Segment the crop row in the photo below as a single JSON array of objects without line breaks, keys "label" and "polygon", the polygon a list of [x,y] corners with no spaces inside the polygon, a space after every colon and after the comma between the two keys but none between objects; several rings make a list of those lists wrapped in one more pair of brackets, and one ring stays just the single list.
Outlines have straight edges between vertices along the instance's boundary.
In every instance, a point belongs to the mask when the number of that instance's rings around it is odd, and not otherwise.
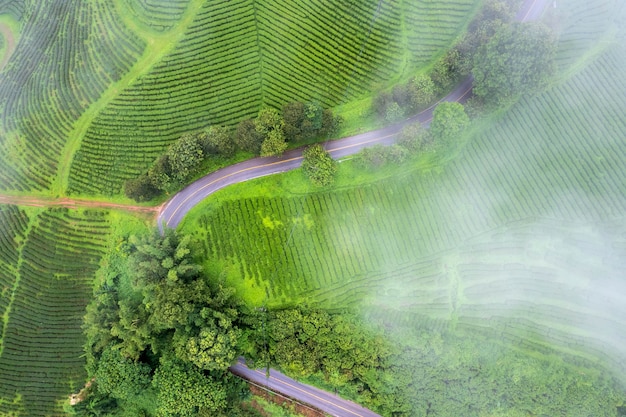
[{"label": "crop row", "polygon": [[[401,33],[402,13],[397,4],[372,0],[328,3],[321,1],[298,3],[274,1],[256,2],[248,0],[238,0],[234,2],[207,3],[200,11],[173,52],[168,55],[149,73],[141,77],[104,109],[89,129],[74,160],[70,176],[70,192],[115,194],[119,192],[124,181],[145,170],[171,142],[185,133],[212,125],[233,125],[243,119],[254,116],[262,104],[280,107],[288,101],[318,100],[326,108],[361,95],[380,82],[394,77],[402,68],[404,49]],[[444,9],[453,12],[457,30],[464,19],[457,11],[470,10],[451,1],[445,2]]]},{"label": "crop row", "polygon": [[[9,305],[11,297],[11,293],[16,281],[18,264],[22,244],[27,231],[29,220],[28,216],[16,206],[2,205],[0,208],[0,314],[5,314],[6,310]],[[4,336],[0,334],[0,344]]]},{"label": "crop row", "polygon": [[576,0],[568,2],[566,9],[569,17],[565,20],[566,24],[559,36],[559,46],[556,58],[558,64],[561,69],[566,69],[574,63],[584,55],[586,51],[596,46],[598,41],[608,28],[607,22],[615,15],[615,3],[598,0]]},{"label": "crop row", "polygon": [[[118,193],[124,181],[142,171],[174,140],[186,132],[200,129],[212,124],[228,124],[254,115],[260,103],[260,79],[258,75],[258,57],[255,34],[254,11],[249,1],[241,1],[234,3],[206,4],[192,23],[177,48],[151,71],[122,93],[94,120],[85,137],[73,163],[70,178],[70,192]],[[96,176],[90,175],[95,170]]]},{"label": "crop row", "polygon": [[[24,242],[19,269],[20,280],[15,295],[4,340],[4,349],[0,361],[0,398],[12,398],[16,392],[22,397],[26,415],[63,415],[57,404],[72,391],[71,384],[80,385],[84,380],[84,360],[81,356],[84,338],[81,327],[85,307],[90,297],[91,281],[105,246],[109,225],[105,214],[87,211],[83,213],[71,212],[65,209],[43,211],[36,219]],[[10,412],[11,406],[6,403],[0,403],[0,413]]]},{"label": "crop row", "polygon": [[142,0],[134,1],[125,0],[128,5],[134,13],[134,17],[143,24],[157,31],[166,31],[170,29],[176,24],[183,14],[188,3],[188,0],[170,0],[166,2],[151,0]]},{"label": "crop row", "polygon": [[[399,187],[392,182],[348,192],[314,194],[303,198],[277,199],[247,199],[226,203],[215,212],[203,218],[200,226],[205,228],[207,245],[216,257],[234,259],[240,264],[242,275],[268,282],[271,278],[278,289],[284,284],[295,288],[297,293],[305,290],[333,288],[334,284],[340,285],[346,277],[367,276],[373,287],[378,279],[384,282],[385,276],[377,272],[382,265],[406,264],[422,254],[422,250],[434,250],[426,243],[442,236],[435,223],[419,217],[420,210],[416,206],[420,203],[419,194],[409,187]],[[413,281],[415,276],[424,277],[423,286],[430,282],[437,287],[435,270],[421,270],[418,263],[413,262],[404,272],[398,271],[398,287],[406,280]],[[396,222],[388,222],[392,216]],[[292,296],[291,290],[285,290]]]},{"label": "crop row", "polygon": [[0,76],[2,122],[7,132],[11,132],[12,150],[10,159],[4,152],[0,159],[4,166],[11,167],[3,187],[22,190],[47,188],[56,174],[58,161],[75,122],[93,101],[97,100],[110,83],[118,79],[128,70],[144,47],[130,32],[120,25],[113,4],[102,2],[34,2],[29,7],[29,19],[24,22],[20,41],[8,66]]},{"label": "crop row", "polygon": [[413,29],[407,31],[408,47],[411,53],[411,59],[417,65],[425,65],[436,55],[446,49],[457,35],[459,26],[470,14],[472,9],[476,4],[476,0],[460,0],[435,3],[421,0],[402,3],[404,6],[405,26]]}]

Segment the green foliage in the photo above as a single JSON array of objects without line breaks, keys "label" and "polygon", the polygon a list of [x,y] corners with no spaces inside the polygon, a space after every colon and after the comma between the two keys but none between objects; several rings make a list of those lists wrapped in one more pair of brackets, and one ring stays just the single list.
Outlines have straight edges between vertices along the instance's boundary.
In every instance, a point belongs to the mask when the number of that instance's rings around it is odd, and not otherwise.
[{"label": "green foliage", "polygon": [[403,128],[398,137],[398,144],[412,153],[419,152],[425,150],[432,142],[430,131],[424,128],[421,123],[417,122],[408,125]]},{"label": "green foliage", "polygon": [[154,186],[154,182],[147,174],[143,174],[135,179],[131,179],[125,182],[124,187],[124,193],[126,196],[139,202],[143,202],[148,201],[157,196],[160,192],[160,190]]},{"label": "green foliage", "polygon": [[164,359],[156,371],[152,383],[158,393],[157,402],[157,417],[183,417],[195,415],[208,417],[217,411],[223,410],[227,404],[227,393],[224,385],[219,381],[190,364],[176,360]]},{"label": "green foliage", "polygon": [[225,127],[217,126],[212,126],[202,132],[202,140],[204,155],[217,154],[227,157],[231,157],[235,151],[235,142],[232,137],[229,130]]},{"label": "green foliage", "polygon": [[400,106],[397,102],[394,101],[388,105],[385,111],[385,120],[389,123],[393,123],[399,121],[404,118],[405,114],[404,110]]},{"label": "green foliage", "polygon": [[315,381],[330,390],[335,389],[384,415],[408,416],[423,413],[440,417],[455,415],[480,416],[486,411],[506,415],[529,413],[536,415],[570,415],[582,412],[586,415],[614,415],[616,406],[622,403],[621,395],[610,379],[598,373],[581,376],[580,368],[565,364],[563,359],[548,355],[537,357],[473,334],[455,333],[427,328],[409,327],[389,322],[381,323],[371,316],[368,324],[349,313],[333,314],[318,310],[290,309],[268,313],[267,340],[259,338],[259,351],[269,354],[271,360],[289,374]]},{"label": "green foliage", "polygon": [[257,133],[254,119],[244,119],[237,126],[234,138],[235,142],[240,149],[257,154],[260,152],[261,145],[263,140],[262,136]]},{"label": "green foliage", "polygon": [[497,30],[492,38],[478,49],[473,62],[474,92],[477,96],[493,106],[514,101],[520,95],[538,91],[545,87],[555,71],[555,64],[556,40],[550,29],[541,24],[533,23],[517,23],[503,26]]},{"label": "green foliage", "polygon": [[285,140],[285,137],[282,129],[275,129],[270,131],[269,131],[261,146],[261,156],[277,156],[282,154],[286,150],[288,146]]},{"label": "green foliage", "polygon": [[433,113],[433,118],[430,127],[430,132],[435,143],[440,144],[447,144],[451,143],[461,135],[470,122],[462,104],[455,102],[443,102],[436,107]]},{"label": "green foliage", "polygon": [[284,120],[281,115],[277,110],[273,108],[265,107],[260,110],[255,121],[255,128],[257,133],[263,137],[267,137],[269,133],[275,130],[282,130],[284,126]]},{"label": "green foliage", "polygon": [[168,156],[168,160],[174,180],[180,183],[182,183],[199,164],[203,160],[204,154],[202,148],[195,137],[191,135],[185,135],[171,145],[166,154]]},{"label": "green foliage", "polygon": [[459,82],[464,74],[461,72],[462,68],[461,55],[456,47],[447,51],[440,59],[436,61],[431,73],[432,80],[436,87],[437,91],[441,93],[449,91],[457,82]]},{"label": "green foliage", "polygon": [[414,77],[410,80],[407,86],[408,92],[408,105],[411,111],[416,111],[424,108],[434,100],[435,96],[435,85],[430,76],[421,74]]},{"label": "green foliage", "polygon": [[337,171],[337,163],[321,145],[317,144],[306,148],[303,152],[303,156],[302,169],[305,174],[314,185],[319,186],[326,186],[332,184]]},{"label": "green foliage", "polygon": [[123,356],[119,351],[110,346],[103,351],[97,365],[97,369],[94,375],[97,388],[100,393],[122,400],[127,400],[139,394],[150,384],[151,380],[150,373],[152,369],[146,364],[135,362]]},{"label": "green foliage", "polygon": [[162,191],[169,191],[174,189],[177,184],[174,179],[174,171],[169,161],[169,156],[166,154],[158,158],[157,160],[149,170],[148,175],[154,187]]},{"label": "green foliage", "polygon": [[[96,288],[94,301],[89,305],[84,327],[87,337],[86,349],[89,373],[95,377],[99,392],[120,400],[120,410],[146,409],[141,404],[141,399],[153,388],[158,398],[158,415],[189,415],[190,410],[204,413],[223,409],[226,404],[226,394],[233,387],[227,387],[226,370],[241,353],[240,345],[243,334],[238,304],[233,298],[233,291],[218,284],[213,284],[194,261],[193,245],[189,236],[180,236],[168,228],[164,236],[157,233],[131,237],[110,254],[99,273],[100,285]],[[154,374],[152,388],[148,387],[151,374]],[[202,399],[195,398],[196,394],[206,397]]]}]

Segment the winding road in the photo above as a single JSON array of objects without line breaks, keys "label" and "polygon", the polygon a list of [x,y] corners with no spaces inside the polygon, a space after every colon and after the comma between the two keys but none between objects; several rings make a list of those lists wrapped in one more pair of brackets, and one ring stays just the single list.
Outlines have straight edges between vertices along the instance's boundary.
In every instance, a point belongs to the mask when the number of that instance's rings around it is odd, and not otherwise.
[{"label": "winding road", "polygon": [[[303,147],[290,150],[279,157],[259,157],[229,166],[209,174],[191,184],[175,195],[161,207],[157,219],[158,228],[162,233],[165,227],[176,228],[190,210],[211,194],[229,185],[298,168],[302,162]],[[428,125],[432,117],[434,108],[438,103],[443,101],[464,103],[472,94],[472,77],[469,77],[450,93],[432,106],[420,113],[402,122],[377,130],[328,142],[323,146],[335,159],[358,153],[361,149],[378,144],[389,145],[395,142],[398,134],[406,124],[417,122]],[[525,22],[539,19],[550,0],[524,0],[519,11],[515,16],[515,20]]]},{"label": "winding road", "polygon": [[279,393],[289,398],[310,406],[332,416],[361,417],[379,417],[381,416],[353,402],[345,400],[338,396],[311,386],[297,382],[277,371],[271,368],[267,374],[265,370],[248,368],[243,359],[239,359],[237,363],[229,368],[232,373],[258,385],[265,387],[271,391]]},{"label": "winding road", "polygon": [[[162,232],[165,227],[176,228],[187,213],[204,199],[216,191],[229,185],[260,177],[295,169],[301,165],[303,147],[289,151],[279,157],[263,157],[251,159],[216,171],[196,181],[175,195],[163,206],[151,208],[95,201],[64,199],[50,199],[34,197],[20,197],[0,194],[0,204],[10,204],[44,206],[110,208],[149,212],[158,212],[157,220],[159,228]],[[356,404],[342,399],[335,395],[295,381],[272,369],[267,374],[263,371],[247,368],[243,359],[229,369],[234,374],[313,407],[333,416],[346,417],[379,417],[379,415]],[[335,159],[354,154],[366,147],[377,144],[388,145],[394,143],[398,134],[406,124],[417,122],[428,124],[432,118],[432,113],[436,104],[424,111],[400,123],[377,130],[329,142],[324,146]],[[539,19],[550,0],[524,0],[520,9],[516,16],[517,21],[529,21]],[[472,95],[472,78],[470,77],[458,86],[441,101],[464,102]],[[5,64],[14,48],[12,35],[6,26],[0,24],[0,30],[6,38],[9,45],[0,68]]]}]

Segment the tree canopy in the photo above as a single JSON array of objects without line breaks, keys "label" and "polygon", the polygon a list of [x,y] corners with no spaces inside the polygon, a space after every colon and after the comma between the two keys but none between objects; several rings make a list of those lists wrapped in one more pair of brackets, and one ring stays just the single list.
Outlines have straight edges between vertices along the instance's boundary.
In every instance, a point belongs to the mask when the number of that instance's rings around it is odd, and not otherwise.
[{"label": "tree canopy", "polygon": [[455,102],[443,102],[436,107],[433,113],[433,118],[430,127],[430,132],[435,143],[443,144],[447,144],[460,135],[470,122],[462,104]]},{"label": "tree canopy", "polygon": [[302,168],[305,174],[314,185],[319,186],[326,186],[331,184],[334,180],[337,170],[337,163],[321,145],[317,144],[306,148],[303,153],[303,157]]},{"label": "tree canopy", "polygon": [[227,369],[241,352],[241,343],[244,327],[232,290],[211,279],[193,259],[193,243],[189,236],[180,236],[168,228],[163,237],[156,232],[145,236],[131,236],[110,253],[98,275],[100,283],[88,308],[85,320],[85,329],[87,337],[86,350],[89,374],[93,376],[99,393],[117,400],[121,407],[136,409],[135,399],[139,395],[156,395],[157,415],[173,416],[209,413],[221,410],[226,406],[226,394],[236,382],[227,376]]},{"label": "tree canopy", "polygon": [[556,40],[550,29],[540,23],[514,23],[507,25],[501,25],[488,42],[478,48],[473,60],[474,90],[475,95],[487,102],[495,105],[510,102],[522,94],[536,91],[544,87],[555,71],[555,62]]}]

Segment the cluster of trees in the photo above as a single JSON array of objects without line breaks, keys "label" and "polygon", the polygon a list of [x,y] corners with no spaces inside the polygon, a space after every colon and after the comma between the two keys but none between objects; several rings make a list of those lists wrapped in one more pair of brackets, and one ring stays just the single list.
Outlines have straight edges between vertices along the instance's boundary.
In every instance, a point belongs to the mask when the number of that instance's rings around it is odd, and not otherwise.
[{"label": "cluster of trees", "polygon": [[291,102],[283,106],[282,113],[272,108],[262,108],[255,119],[248,119],[241,121],[233,132],[225,127],[212,126],[200,132],[185,134],[169,147],[165,153],[155,161],[148,171],[136,178],[126,181],[124,191],[126,196],[140,202],[150,200],[164,192],[170,192],[181,187],[206,159],[214,157],[231,158],[238,149],[261,156],[280,155],[287,149],[289,143],[303,142],[318,137],[327,137],[337,132],[341,123],[341,118],[333,115],[332,110],[323,108],[316,102]]},{"label": "cluster of trees", "polygon": [[205,159],[212,157],[223,157],[228,158],[233,156],[236,150],[236,145],[229,130],[224,127],[212,126],[202,131],[185,134],[172,144],[162,156],[157,159],[147,172],[136,178],[126,181],[124,188],[125,195],[137,201],[148,201],[163,192],[169,192],[180,187]]},{"label": "cluster of trees", "polygon": [[423,329],[418,326],[399,328],[397,323],[365,323],[356,316],[347,312],[334,314],[319,310],[298,308],[269,312],[265,332],[258,331],[256,360],[258,364],[274,363],[291,375],[319,382],[330,390],[337,389],[340,394],[351,398],[383,415],[394,416],[442,416],[523,415],[606,415],[607,404],[620,405],[623,397],[614,387],[611,380],[596,373],[585,375],[585,382],[581,382],[580,368],[569,367],[560,359],[538,359],[515,349],[503,347],[481,336]]},{"label": "cluster of trees", "polygon": [[430,73],[417,75],[404,84],[395,85],[391,91],[381,91],[375,97],[372,105],[374,113],[388,122],[395,122],[428,106],[434,98],[445,93],[463,78],[470,74],[474,74],[474,91],[479,105],[495,106],[510,103],[522,94],[537,91],[544,87],[555,71],[555,62],[556,40],[550,29],[539,23],[515,23],[511,22],[519,2],[508,2],[501,0],[488,0],[468,27],[468,31],[458,43],[439,59],[435,63]]},{"label": "cluster of trees", "polygon": [[193,260],[191,238],[179,236],[169,229],[164,236],[156,233],[140,237],[132,237],[118,245],[107,258],[98,276],[99,283],[93,300],[88,307],[84,327],[87,339],[86,350],[88,374],[93,380],[91,396],[76,409],[83,415],[95,415],[105,409],[108,415],[139,415],[178,416],[201,415],[235,415],[228,410],[236,409],[240,399],[237,395],[244,387],[226,371],[241,352],[246,324],[232,290],[210,279]]},{"label": "cluster of trees", "polygon": [[390,146],[377,145],[372,147],[364,148],[356,157],[357,164],[365,169],[379,168],[389,163],[397,164],[405,161],[410,155],[422,152],[437,147],[449,147],[454,145],[454,140],[460,136],[469,124],[469,118],[462,104],[454,102],[442,102],[434,109],[432,121],[429,128],[425,128],[418,122],[405,126],[399,135],[397,143]]},{"label": "cluster of trees", "polygon": [[400,121],[406,116],[417,112],[427,107],[437,95],[443,92],[444,90],[436,86],[429,74],[420,74],[413,77],[406,83],[397,85],[393,87],[392,91],[381,91],[374,97],[373,104],[373,110],[377,116],[389,123]]}]

